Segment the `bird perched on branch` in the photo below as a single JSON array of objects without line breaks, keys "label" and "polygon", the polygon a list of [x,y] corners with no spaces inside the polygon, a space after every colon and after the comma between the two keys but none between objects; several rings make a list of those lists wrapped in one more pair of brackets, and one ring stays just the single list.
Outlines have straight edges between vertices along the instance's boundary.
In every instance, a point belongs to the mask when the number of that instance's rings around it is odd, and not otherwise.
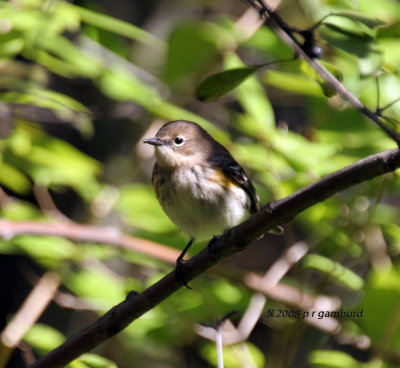
[{"label": "bird perched on branch", "polygon": [[177,277],[188,287],[183,277],[182,270],[183,257],[195,239],[200,240],[206,240],[223,233],[227,229],[237,225],[259,209],[259,198],[254,187],[242,167],[235,161],[226,148],[213,139],[214,138],[196,123],[182,120],[178,120],[167,123],[161,127],[154,138],[144,139],[144,143],[155,146],[156,163],[153,171],[152,180],[156,195],[164,211],[176,226],[190,237],[189,242],[177,260]]}]

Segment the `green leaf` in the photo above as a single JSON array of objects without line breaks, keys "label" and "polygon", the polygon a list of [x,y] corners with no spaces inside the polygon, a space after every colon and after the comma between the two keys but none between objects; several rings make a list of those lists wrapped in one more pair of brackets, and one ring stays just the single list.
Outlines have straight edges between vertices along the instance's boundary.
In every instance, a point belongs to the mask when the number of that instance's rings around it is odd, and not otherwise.
[{"label": "green leaf", "polygon": [[318,368],[357,368],[368,367],[368,365],[360,362],[355,359],[348,354],[344,352],[340,351],[315,350],[309,354],[309,360],[313,367]]},{"label": "green leaf", "polygon": [[216,280],[216,282],[212,284],[212,291],[216,298],[227,304],[238,305],[238,304],[242,298],[242,290],[234,284],[229,283],[224,280]]},{"label": "green leaf", "polygon": [[326,0],[326,4],[331,7],[340,8],[353,8],[356,6],[358,6],[358,4],[356,1],[352,0]]},{"label": "green leaf", "polygon": [[312,79],[307,75],[286,71],[272,70],[268,70],[264,73],[262,73],[262,81],[271,86],[294,93],[296,93],[309,96],[322,97],[324,96],[321,90],[321,86],[317,84],[314,78]]},{"label": "green leaf", "polygon": [[[91,122],[90,112],[86,107],[76,100],[66,95],[54,91],[34,88],[30,89],[27,89],[25,93],[22,93],[14,91],[2,93],[0,95],[0,100],[8,102],[16,115],[29,120],[31,113],[35,118],[35,113],[30,112],[27,106],[34,106],[39,108],[52,110],[52,113],[59,119],[66,122],[70,122],[75,127],[82,133],[86,135],[91,135],[93,132],[93,128]],[[39,115],[41,110],[37,110]]]},{"label": "green leaf", "polygon": [[366,77],[370,76],[375,75],[381,67],[382,63],[384,62],[384,58],[382,53],[380,52],[372,52],[367,56],[369,57],[361,58],[358,61],[358,66],[359,72],[361,77]]},{"label": "green leaf", "polygon": [[330,277],[334,281],[351,290],[361,290],[364,285],[363,279],[346,267],[337,262],[335,262],[330,259],[320,255],[314,254],[309,254],[303,259],[302,263],[304,267],[313,269],[322,273]]},{"label": "green leaf", "polygon": [[367,280],[364,299],[360,307],[367,311],[361,320],[364,331],[369,337],[376,348],[383,347],[389,352],[396,352],[400,343],[399,307],[400,303],[400,273],[399,268],[383,268],[372,271]]},{"label": "green leaf", "polygon": [[375,38],[375,31],[369,27],[358,21],[347,17],[332,15],[323,20],[322,23],[324,25],[339,33],[345,34],[354,38],[363,38],[371,40]]},{"label": "green leaf", "polygon": [[74,99],[63,94],[48,90],[31,89],[26,92],[28,93],[21,93],[14,91],[0,94],[0,100],[10,102],[17,104],[28,104],[36,106],[41,107],[57,110],[62,110],[63,108],[67,108],[78,111],[83,112],[90,112],[87,108]]},{"label": "green leaf", "polygon": [[23,235],[13,238],[12,242],[27,253],[38,262],[48,266],[57,265],[59,261],[71,259],[76,255],[76,245],[64,238],[49,236]]},{"label": "green leaf", "polygon": [[36,206],[28,202],[20,201],[13,201],[2,205],[0,212],[1,217],[6,218],[10,220],[45,220],[43,215]]},{"label": "green leaf", "polygon": [[[250,360],[253,365],[250,366],[260,368],[265,366],[265,358],[261,350],[251,343],[247,342],[243,342],[244,346],[237,345],[223,346],[223,359],[225,368],[239,368],[243,367],[242,362],[246,362]],[[201,355],[207,362],[213,366],[217,366],[217,356],[215,343],[206,343],[201,350]]]},{"label": "green leaf", "polygon": [[80,76],[90,78],[96,78],[103,72],[103,68],[99,61],[94,58],[83,53],[73,42],[62,36],[55,35],[51,37],[44,37],[34,40],[31,45],[31,54],[34,58],[36,51],[42,49],[54,55],[61,60],[69,64],[76,76]]},{"label": "green leaf", "polygon": [[246,79],[250,76],[254,74],[260,67],[242,67],[244,68],[239,68],[227,70],[213,75],[209,77],[200,84],[196,90],[196,98],[202,101],[207,102],[213,101],[225,95],[236,87],[240,84]]},{"label": "green leaf", "polygon": [[[85,353],[75,361],[70,363],[68,367],[73,368],[85,367],[86,368],[117,368],[116,364],[110,360],[97,354],[91,353]],[[73,363],[78,363],[78,362],[83,364],[83,366]]]},{"label": "green leaf", "polygon": [[36,89],[34,90],[29,90],[30,94],[33,94],[45,100],[51,101],[59,105],[54,105],[59,108],[62,106],[69,108],[76,111],[88,113],[89,111],[87,107],[86,107],[78,101],[64,94],[60,93],[51,90],[45,89],[47,90],[41,89]]},{"label": "green leaf", "polygon": [[215,29],[217,25],[210,23],[196,23],[191,22],[178,25],[172,32],[169,37],[164,76],[166,82],[173,86],[183,81],[192,82],[192,77],[200,74],[206,70],[218,56],[218,52],[216,44],[217,41]]},{"label": "green leaf", "polygon": [[53,185],[72,186],[85,200],[91,200],[98,193],[99,185],[96,180],[96,176],[100,171],[100,166],[98,162],[90,157],[84,154],[68,143],[54,137],[48,136],[33,126],[28,124],[18,124],[13,133],[7,141],[8,145],[8,149],[4,155],[6,161],[31,177],[36,183],[47,187]]},{"label": "green leaf", "polygon": [[126,222],[141,229],[158,233],[170,232],[176,230],[176,228],[163,212],[156,198],[154,191],[150,185],[134,184],[136,185],[128,185],[120,189],[120,196],[115,208],[115,209],[121,213]]},{"label": "green leaf", "polygon": [[165,47],[165,43],[163,41],[142,29],[133,25],[129,23],[104,14],[99,13],[79,6],[73,5],[74,9],[76,9],[81,17],[82,21],[93,26],[109,31],[113,32],[132,39],[146,44],[155,47],[162,49],[166,48]]},{"label": "green leaf", "polygon": [[70,272],[65,279],[65,285],[76,295],[84,299],[95,307],[101,310],[105,310],[122,301],[125,296],[125,289],[123,279],[111,272],[105,267],[98,264],[93,264],[74,272]]},{"label": "green leaf", "polygon": [[364,24],[368,27],[371,28],[375,28],[377,27],[386,25],[386,23],[380,19],[369,17],[361,13],[354,11],[348,10],[350,11],[342,11],[330,13],[333,15],[347,18],[358,21],[359,22]]},{"label": "green leaf", "polygon": [[[256,33],[255,33],[247,40],[240,46],[251,47],[258,50],[258,51],[266,54],[269,59],[272,55],[275,60],[289,59],[293,56],[293,49],[285,43],[277,36],[273,30],[268,27],[259,27]],[[241,31],[240,27],[238,31]]]},{"label": "green leaf", "polygon": [[[258,130],[259,137],[264,137],[275,131],[275,123],[274,110],[263,86],[258,79],[251,75],[238,86],[235,92],[235,96],[243,109],[252,119],[253,130]],[[227,68],[239,68],[244,66],[242,62],[236,53],[227,53],[225,56],[224,63]],[[271,65],[270,63],[256,66],[252,68],[261,69]]]},{"label": "green leaf", "polygon": [[12,243],[4,240],[0,239],[0,254],[7,255],[15,254],[18,253]]},{"label": "green leaf", "polygon": [[379,51],[376,43],[374,39],[370,37],[361,37],[357,35],[350,33],[342,31],[337,26],[326,25],[321,28],[321,37],[325,40],[328,45],[341,49],[351,54],[356,55],[361,58],[367,57],[372,53],[378,53]]},{"label": "green leaf", "polygon": [[[332,97],[336,95],[337,93],[317,72],[305,60],[301,60],[300,69],[306,74],[315,80],[320,86],[325,96]],[[342,74],[339,69],[332,64],[325,62],[321,62],[335,77],[337,79],[341,82],[343,78]]]},{"label": "green leaf", "polygon": [[17,31],[12,31],[6,34],[0,34],[0,56],[3,57],[9,57],[19,53],[23,48],[24,44],[24,40],[22,39],[22,35]]},{"label": "green leaf", "polygon": [[45,353],[50,351],[54,349],[60,345],[64,342],[65,338],[59,331],[47,325],[37,323],[29,329],[24,337],[24,341],[34,348],[39,350]]},{"label": "green leaf", "polygon": [[0,161],[0,183],[6,187],[10,189],[19,194],[27,194],[31,188],[31,184],[28,178],[19,170],[13,166],[6,163]]}]

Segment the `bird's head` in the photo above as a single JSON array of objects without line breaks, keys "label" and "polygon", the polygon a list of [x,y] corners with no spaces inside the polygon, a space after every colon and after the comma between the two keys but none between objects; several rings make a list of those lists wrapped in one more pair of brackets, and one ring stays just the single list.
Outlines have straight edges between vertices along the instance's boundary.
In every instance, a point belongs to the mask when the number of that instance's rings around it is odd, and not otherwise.
[{"label": "bird's head", "polygon": [[192,166],[209,157],[216,142],[205,130],[195,123],[182,120],[178,120],[167,123],[161,127],[154,138],[144,139],[144,143],[155,146],[155,153],[157,162],[160,167],[171,167]]}]

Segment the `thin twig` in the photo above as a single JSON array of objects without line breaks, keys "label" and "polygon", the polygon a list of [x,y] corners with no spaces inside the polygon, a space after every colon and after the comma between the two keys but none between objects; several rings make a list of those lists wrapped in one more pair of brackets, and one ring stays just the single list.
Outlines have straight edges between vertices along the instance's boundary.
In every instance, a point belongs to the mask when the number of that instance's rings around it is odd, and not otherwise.
[{"label": "thin twig", "polygon": [[35,184],[33,187],[33,193],[35,197],[39,207],[44,214],[50,218],[54,218],[66,222],[70,221],[67,216],[62,213],[57,207],[52,198],[48,188],[47,187]]},{"label": "thin twig", "polygon": [[16,236],[25,234],[34,235],[60,236],[74,241],[91,242],[114,245],[118,247],[128,249],[149,255],[171,264],[175,264],[180,252],[172,248],[144,239],[124,234],[115,227],[101,227],[77,224],[71,222],[65,223],[25,221],[18,221],[0,220],[0,238],[6,239],[10,239]]},{"label": "thin twig", "polygon": [[381,112],[389,108],[400,101],[400,97],[399,97],[395,99],[383,107],[378,110]]},{"label": "thin twig", "polygon": [[38,319],[53,298],[57,290],[60,283],[58,275],[53,272],[49,271],[41,277],[31,292],[13,318],[0,334],[0,367],[4,367],[6,364],[10,355],[15,347],[20,343],[23,337],[28,330]]}]

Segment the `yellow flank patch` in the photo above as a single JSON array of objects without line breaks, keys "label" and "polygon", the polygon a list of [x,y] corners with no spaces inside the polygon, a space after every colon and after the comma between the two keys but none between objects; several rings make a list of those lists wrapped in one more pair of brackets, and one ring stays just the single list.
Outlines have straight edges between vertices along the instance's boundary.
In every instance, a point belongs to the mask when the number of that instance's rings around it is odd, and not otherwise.
[{"label": "yellow flank patch", "polygon": [[237,183],[231,177],[221,170],[217,169],[215,169],[213,173],[213,175],[211,179],[212,180],[225,188],[227,188],[231,186],[237,186]]}]

